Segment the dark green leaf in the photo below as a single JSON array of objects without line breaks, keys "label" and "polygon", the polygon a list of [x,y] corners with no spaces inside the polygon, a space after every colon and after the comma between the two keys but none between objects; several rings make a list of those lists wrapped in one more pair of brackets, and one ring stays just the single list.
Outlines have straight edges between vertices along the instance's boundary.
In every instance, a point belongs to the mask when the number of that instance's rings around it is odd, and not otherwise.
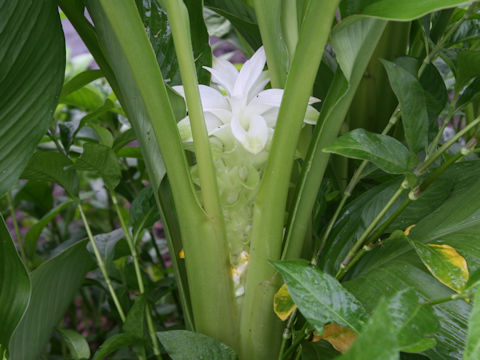
[{"label": "dark green leaf", "polygon": [[89,111],[94,110],[102,106],[105,100],[105,96],[98,89],[91,85],[87,85],[61,98],[61,103],[75,107],[85,111]]},{"label": "dark green leaf", "polygon": [[366,320],[366,313],[361,303],[352,295],[333,277],[311,266],[305,261],[299,261],[276,262],[272,262],[273,266],[280,272],[288,288],[290,295],[301,312],[312,326],[313,325],[318,333],[322,333],[324,325],[330,322],[335,322],[344,327],[348,327],[354,331],[359,333]]},{"label": "dark green leaf", "polygon": [[467,3],[470,1],[460,0],[424,0],[420,1],[414,0],[405,0],[401,1],[391,0],[344,0],[342,3],[342,15],[345,16],[357,14],[393,20],[412,20],[418,18],[431,12]]},{"label": "dark green leaf", "polygon": [[101,70],[86,70],[65,83],[62,89],[59,102],[62,102],[62,98],[77,90],[78,90],[93,81],[103,77],[103,74]]},{"label": "dark green leaf", "polygon": [[19,190],[15,195],[14,202],[15,207],[32,215],[37,218],[43,217],[53,206],[52,185],[46,182],[40,181],[27,181]]},{"label": "dark green leaf", "polygon": [[57,329],[63,340],[66,344],[73,359],[77,360],[84,359],[89,359],[91,355],[89,346],[85,338],[77,332],[73,330],[69,329]]},{"label": "dark green leaf", "polygon": [[428,135],[429,119],[424,91],[418,79],[409,72],[396,64],[383,59],[383,63],[387,72],[391,86],[396,95],[399,100],[400,106],[402,113],[402,121],[406,139],[410,149],[415,153],[424,149],[427,143]]},{"label": "dark green leaf", "polygon": [[139,296],[135,301],[134,305],[132,307],[129,311],[125,322],[123,326],[124,332],[132,334],[137,337],[144,337],[144,322],[146,306],[146,300],[144,296]]},{"label": "dark green leaf", "polygon": [[114,142],[113,147],[112,147],[115,152],[117,152],[124,146],[130,143],[136,139],[136,136],[134,130],[130,128],[126,131],[122,133],[121,133],[115,138]]},{"label": "dark green leaf", "polygon": [[477,99],[480,95],[480,77],[478,77],[470,83],[465,89],[460,96],[456,104],[456,107],[459,108]]},{"label": "dark green leaf", "polygon": [[[123,229],[120,228],[108,233],[95,235],[94,238],[101,255],[108,268],[111,264],[115,257],[115,247],[118,242],[123,238],[124,238],[124,234]],[[88,251],[93,254],[93,249],[90,243],[87,246]]]},{"label": "dark green leaf", "polygon": [[471,79],[480,75],[480,50],[463,50],[458,54],[456,67],[457,71],[456,76],[455,90],[457,93],[465,87]]},{"label": "dark green leaf", "polygon": [[70,196],[74,197],[78,195],[79,180],[76,171],[71,166],[74,164],[65,155],[54,152],[37,152],[32,157],[29,163],[21,176],[22,178],[32,180],[47,181],[55,183],[60,185],[68,192]]},{"label": "dark green leaf", "polygon": [[459,27],[449,40],[448,43],[451,45],[462,42],[465,42],[478,39],[480,35],[480,19],[470,19],[464,21]]},{"label": "dark green leaf", "polygon": [[93,360],[102,360],[113,352],[123,347],[142,343],[141,339],[130,333],[121,333],[112,336],[105,341],[100,347],[94,355]]},{"label": "dark green leaf", "polygon": [[234,360],[239,359],[232,349],[216,340],[205,335],[183,330],[171,330],[173,331],[157,332],[157,336],[169,355],[174,360],[188,360],[192,359],[205,360]]},{"label": "dark green leaf", "polygon": [[2,1],[0,5],[0,45],[0,97],[1,101],[0,112],[0,196],[14,185],[34,151],[36,146],[46,132],[51,122],[56,105],[56,101],[62,87],[65,67],[65,50],[64,39],[57,8],[57,2],[52,0],[30,2]]},{"label": "dark green leaf", "polygon": [[153,190],[150,186],[141,190],[137,196],[132,203],[130,209],[130,224],[132,227],[132,231],[134,235],[134,238],[136,238],[139,232],[145,228],[151,227],[155,221],[159,219],[158,207],[155,200]]},{"label": "dark green leaf", "polygon": [[480,289],[477,289],[475,295],[473,308],[470,316],[468,328],[468,333],[466,345],[465,350],[463,356],[463,360],[477,360],[480,356]]},{"label": "dark green leaf", "polygon": [[0,349],[7,349],[12,334],[23,315],[27,307],[30,296],[30,280],[26,269],[18,254],[2,216],[0,215],[0,317],[2,325],[0,327]]},{"label": "dark green leaf", "polygon": [[235,28],[246,40],[252,49],[258,49],[262,44],[262,42],[254,10],[247,2],[240,0],[206,0],[205,5],[230,21]]},{"label": "dark green leaf", "polygon": [[56,216],[58,214],[67,207],[74,203],[70,200],[62,203],[57,206],[49,211],[45,216],[32,226],[30,228],[27,233],[25,237],[25,247],[24,245],[26,255],[30,258],[32,258],[36,251],[37,243],[43,229],[47,226],[49,222],[53,220]]},{"label": "dark green leaf", "polygon": [[435,331],[438,324],[432,309],[420,304],[417,296],[413,290],[409,289],[400,291],[388,298],[380,301],[364,330],[347,353],[338,359],[345,360],[349,359],[356,360],[374,360],[399,359],[399,351],[413,344],[417,344]]},{"label": "dark green leaf", "polygon": [[85,247],[87,241],[80,241],[55,257],[44,263],[31,274],[32,293],[28,308],[10,342],[10,360],[37,360],[50,338],[52,333],[67,309],[81,285],[87,272],[91,269],[93,264]]},{"label": "dark green leaf", "polygon": [[75,169],[80,170],[94,171],[103,179],[106,186],[109,190],[113,191],[115,187],[119,184],[121,177],[121,169],[114,151],[110,148],[104,145],[93,143],[85,143],[83,149],[83,153],[76,162],[74,166]]},{"label": "dark green leaf", "polygon": [[324,149],[325,152],[338,154],[346,157],[370,161],[386,172],[394,174],[400,174],[408,172],[412,168],[412,164],[409,164],[410,156],[408,149],[404,145],[394,138],[389,136],[371,133],[363,129],[356,129],[336,139],[335,142]]},{"label": "dark green leaf", "polygon": [[340,353],[333,348],[328,342],[324,341],[319,341],[314,343],[310,342],[302,344],[302,355],[301,360],[318,360],[320,359],[325,360],[333,359],[337,357]]}]

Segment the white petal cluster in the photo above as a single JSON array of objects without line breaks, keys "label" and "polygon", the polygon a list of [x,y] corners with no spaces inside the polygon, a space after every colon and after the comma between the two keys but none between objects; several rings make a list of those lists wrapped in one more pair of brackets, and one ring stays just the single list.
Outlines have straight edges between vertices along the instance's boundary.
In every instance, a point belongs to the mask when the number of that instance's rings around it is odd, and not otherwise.
[{"label": "white petal cluster", "polygon": [[[222,59],[214,58],[212,68],[205,67],[212,75],[212,82],[217,85],[217,89],[203,85],[199,86],[200,93],[208,134],[219,139],[224,143],[231,142],[232,136],[244,149],[253,154],[257,154],[266,148],[267,144],[272,137],[283,95],[283,89],[264,89],[270,80],[268,76],[268,72],[263,70],[266,62],[265,50],[261,47],[242,67],[240,71],[231,63]],[[192,142],[192,135],[190,127],[190,121],[188,116],[180,121],[178,125],[183,142]],[[319,113],[310,105],[320,100],[312,97],[306,113],[305,122],[310,124],[315,123]],[[184,91],[182,85],[173,87],[180,95],[184,96]]]}]

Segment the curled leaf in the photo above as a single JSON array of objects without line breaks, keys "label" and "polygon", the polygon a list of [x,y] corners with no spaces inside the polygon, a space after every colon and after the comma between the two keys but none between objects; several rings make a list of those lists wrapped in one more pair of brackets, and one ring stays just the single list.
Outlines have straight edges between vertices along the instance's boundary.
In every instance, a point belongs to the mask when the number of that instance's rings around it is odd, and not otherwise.
[{"label": "curled leaf", "polygon": [[324,326],[323,334],[317,340],[324,340],[328,342],[339,352],[344,353],[352,346],[357,337],[357,334],[349,328],[340,326],[340,325],[334,322]]}]

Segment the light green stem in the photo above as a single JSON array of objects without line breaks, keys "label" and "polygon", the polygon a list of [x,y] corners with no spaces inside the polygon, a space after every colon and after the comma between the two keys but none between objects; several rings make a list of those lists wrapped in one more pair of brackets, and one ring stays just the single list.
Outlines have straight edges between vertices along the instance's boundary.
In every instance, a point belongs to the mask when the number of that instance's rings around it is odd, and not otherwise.
[{"label": "light green stem", "polygon": [[101,254],[95,241],[86,217],[80,202],[77,207],[80,214],[86,231],[100,270],[109,290],[110,294],[118,312],[122,322],[124,322],[126,317],[114,289]]},{"label": "light green stem", "polygon": [[[280,259],[283,236],[284,214],[295,150],[315,77],[311,75],[316,73],[319,65],[338,3],[338,1],[323,1],[321,2],[310,2],[302,28],[296,51],[287,81],[274,135],[272,146],[258,195],[254,205],[249,264],[246,283],[245,297],[240,319],[241,343],[241,358],[246,359],[270,359],[276,357],[280,344],[281,323],[272,311],[272,300],[278,285],[278,278],[267,259]],[[316,41],[310,41],[314,35]]]},{"label": "light green stem", "polygon": [[[116,212],[122,228],[124,232],[125,238],[129,247],[133,260],[135,272],[137,279],[137,283],[139,287],[140,294],[144,294],[145,290],[138,257],[138,255],[133,238],[132,237],[125,221],[118,203],[118,199],[114,191],[110,191],[110,195]],[[146,307],[146,311],[147,324],[152,342],[153,346],[153,350],[156,357],[160,360],[162,359],[161,355],[158,341],[148,305]]]}]

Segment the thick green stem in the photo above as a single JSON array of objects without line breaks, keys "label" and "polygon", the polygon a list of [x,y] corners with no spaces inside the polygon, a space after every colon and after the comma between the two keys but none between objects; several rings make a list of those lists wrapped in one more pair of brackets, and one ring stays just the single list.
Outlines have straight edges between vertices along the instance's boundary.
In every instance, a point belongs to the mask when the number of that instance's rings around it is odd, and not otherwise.
[{"label": "thick green stem", "polygon": [[[196,330],[219,340],[235,348],[238,338],[236,328],[231,325],[236,323],[236,309],[231,278],[231,269],[225,249],[224,238],[218,232],[208,215],[204,211],[196,196],[174,115],[167,94],[164,82],[152,48],[146,34],[134,0],[103,0],[88,2],[90,13],[101,36],[102,43],[111,55],[110,61],[116,74],[120,74],[129,84],[137,89],[138,96],[135,100],[142,105],[144,112],[142,116],[147,118],[152,126],[154,136],[160,150],[168,174],[180,226],[188,276],[190,292]],[[121,91],[129,91],[125,87]]]},{"label": "thick green stem", "polygon": [[[289,73],[274,135],[272,146],[258,195],[254,205],[253,224],[250,247],[250,257],[246,283],[245,297],[240,319],[241,355],[242,359],[268,359],[275,358],[279,349],[281,326],[272,309],[272,300],[278,284],[278,279],[273,268],[266,260],[271,259],[279,259],[281,254],[284,213],[295,151],[314,80],[313,74],[317,72],[337,6],[339,1],[310,2],[302,28],[294,59]],[[314,35],[316,41],[311,40]]]},{"label": "thick green stem", "polygon": [[114,289],[101,254],[95,241],[82,207],[80,203],[78,203],[77,207],[80,214],[91,245],[99,267],[108,289],[121,319],[123,323],[126,317]]},{"label": "thick green stem", "polygon": [[[110,195],[116,212],[122,228],[133,259],[134,266],[138,287],[139,285],[140,294],[144,294],[145,290],[139,262],[138,258],[138,254],[135,245],[134,241],[131,235],[118,203],[118,199],[114,191],[110,191]],[[147,306],[145,312],[146,312],[147,324],[152,342],[154,354],[160,360],[162,359],[159,345],[155,330],[148,305]]]}]

